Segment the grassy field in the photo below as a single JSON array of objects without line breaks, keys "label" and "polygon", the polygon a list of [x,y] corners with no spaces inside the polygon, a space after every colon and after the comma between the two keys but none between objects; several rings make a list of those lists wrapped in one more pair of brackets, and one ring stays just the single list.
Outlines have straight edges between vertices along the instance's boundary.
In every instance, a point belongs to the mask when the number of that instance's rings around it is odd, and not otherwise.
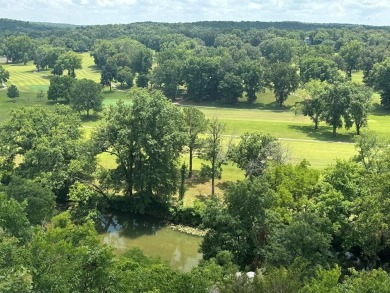
[{"label": "grassy field", "polygon": [[[338,130],[337,138],[332,138],[332,128],[321,122],[319,129],[315,131],[311,122],[307,117],[296,116],[288,109],[299,100],[296,96],[291,96],[286,102],[284,107],[280,108],[276,103],[272,92],[266,90],[263,94],[259,92],[257,102],[249,106],[244,99],[234,106],[217,103],[205,103],[197,107],[203,111],[208,118],[217,117],[227,124],[226,136],[239,136],[245,132],[252,132],[257,131],[271,134],[279,139],[288,151],[291,163],[297,163],[304,159],[309,160],[313,168],[323,168],[331,164],[337,159],[347,159],[355,155],[356,151],[353,144],[354,134],[354,129],[346,130]],[[37,105],[45,107],[50,107],[54,104],[45,98],[39,100],[36,95],[40,90],[47,91],[51,75],[49,71],[35,72],[35,67],[31,62],[25,65],[2,64],[4,68],[10,72],[10,79],[6,86],[13,84],[19,88],[21,95],[14,103],[7,98],[5,89],[0,89],[0,121],[7,118],[11,109],[16,107]],[[382,138],[390,138],[390,114],[381,108],[379,104],[379,96],[375,94],[373,111],[369,118],[369,127],[377,133]],[[83,69],[75,71],[77,78],[87,78],[99,82],[100,74],[93,62],[93,58],[87,53],[83,53]],[[235,181],[243,178],[243,172],[231,164],[224,167],[222,180],[217,182],[217,192],[221,192],[227,181]],[[210,183],[203,183],[195,180],[189,184],[187,201],[191,202],[195,196],[210,194]],[[126,92],[115,88],[111,91],[106,87],[103,92],[105,105],[111,105],[122,99],[126,99]],[[101,123],[99,119],[84,122],[86,136],[90,135],[91,131]],[[106,167],[113,168],[115,164],[113,158],[103,154],[99,158],[100,163]],[[356,82],[362,82],[362,73],[355,72],[352,79]],[[195,174],[200,168],[201,160],[195,158],[194,164]],[[192,106],[191,102],[183,100],[178,103],[179,107]],[[186,156],[182,156],[184,161],[188,160]]]},{"label": "grassy field", "polygon": [[[53,106],[54,102],[48,101],[46,97],[42,99],[37,99],[37,94],[42,90],[46,95],[50,82],[51,75],[50,70],[47,70],[36,72],[36,66],[31,62],[25,65],[19,64],[8,64],[0,63],[4,68],[10,72],[10,79],[5,85],[10,86],[11,84],[16,85],[20,92],[20,97],[16,98],[15,104],[6,95],[6,88],[0,89],[0,121],[6,119],[12,108],[24,106],[31,106],[36,105],[48,107]],[[80,79],[84,78],[91,79],[97,82],[100,82],[100,74],[94,63],[93,59],[87,52],[79,55],[83,57],[82,69],[76,71],[76,77]],[[117,90],[111,92],[108,88],[103,89],[104,100],[104,104],[114,104],[120,99],[126,98],[126,92]]]}]

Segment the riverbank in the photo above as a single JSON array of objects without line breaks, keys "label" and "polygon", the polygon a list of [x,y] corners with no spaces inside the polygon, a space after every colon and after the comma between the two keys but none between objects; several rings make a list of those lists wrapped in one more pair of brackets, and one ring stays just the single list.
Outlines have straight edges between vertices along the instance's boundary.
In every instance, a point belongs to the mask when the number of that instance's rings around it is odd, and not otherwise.
[{"label": "riverbank", "polygon": [[182,225],[178,224],[180,225],[171,224],[170,227],[173,230],[188,234],[195,236],[203,237],[206,235],[207,231],[208,230],[204,230],[192,227]]}]

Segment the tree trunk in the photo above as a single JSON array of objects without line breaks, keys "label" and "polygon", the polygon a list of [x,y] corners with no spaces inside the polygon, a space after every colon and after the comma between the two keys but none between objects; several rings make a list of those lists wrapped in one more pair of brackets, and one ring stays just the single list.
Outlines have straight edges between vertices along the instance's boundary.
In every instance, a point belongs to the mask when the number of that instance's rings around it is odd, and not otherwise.
[{"label": "tree trunk", "polygon": [[357,135],[360,135],[360,125],[356,123],[355,126],[356,124],[356,131]]},{"label": "tree trunk", "polygon": [[215,193],[215,185],[214,187],[215,183],[215,162],[216,158],[214,156],[212,159],[212,164],[211,168],[212,166],[211,174],[212,172],[211,177],[211,182],[212,186],[211,195],[214,195]]},{"label": "tree trunk", "polygon": [[336,129],[337,129],[336,125],[333,125],[333,137],[336,137]]},{"label": "tree trunk", "polygon": [[193,166],[192,167],[193,153],[193,148],[191,145],[189,148],[189,169],[188,178],[192,178],[192,172],[193,174],[192,170]]},{"label": "tree trunk", "polygon": [[283,104],[283,98],[279,100],[279,107],[282,108]]},{"label": "tree trunk", "polygon": [[215,188],[214,183],[215,185],[214,181],[215,183],[215,178],[214,174],[212,174],[211,181],[212,186],[211,195],[214,195],[215,193]]}]

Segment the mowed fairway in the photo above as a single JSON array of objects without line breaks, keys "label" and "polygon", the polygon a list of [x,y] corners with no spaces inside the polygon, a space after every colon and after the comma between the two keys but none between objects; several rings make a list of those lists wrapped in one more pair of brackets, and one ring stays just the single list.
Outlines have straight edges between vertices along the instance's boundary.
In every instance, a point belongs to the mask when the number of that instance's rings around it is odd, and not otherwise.
[{"label": "mowed fairway", "polygon": [[[279,139],[287,151],[290,162],[295,163],[307,159],[313,168],[323,168],[335,162],[336,159],[348,159],[357,154],[353,144],[354,136],[354,129],[347,130],[343,129],[338,130],[337,138],[332,137],[331,127],[326,125],[322,122],[318,130],[313,130],[313,125],[309,118],[301,116],[295,116],[287,107],[280,109],[275,105],[272,92],[268,91],[259,94],[257,102],[250,107],[244,101],[240,101],[238,105],[230,108],[196,105],[209,118],[217,117],[226,124],[225,141],[233,137],[237,137],[246,132],[256,132],[269,133]],[[50,82],[51,72],[47,71],[35,72],[35,67],[31,62],[25,65],[2,64],[4,68],[10,72],[10,79],[6,86],[13,84],[19,88],[21,96],[14,103],[7,98],[5,89],[0,90],[0,121],[7,118],[11,109],[16,107],[38,105],[44,107],[51,107],[54,103],[46,100],[48,98],[38,99],[37,94],[41,89],[46,93]],[[375,111],[369,117],[369,126],[382,138],[390,138],[390,115],[377,106]],[[85,78],[99,82],[100,74],[88,52],[83,54],[83,69],[75,71],[78,79]],[[233,165],[228,165],[223,167],[222,181],[217,181],[217,191],[223,190],[225,181],[235,181],[243,178],[243,172]],[[103,91],[105,105],[112,105],[121,99],[131,103],[127,96],[127,92],[115,88],[111,91],[105,87]],[[210,190],[209,183],[190,182],[188,193],[191,201],[191,195],[209,194]],[[116,164],[111,156],[102,155],[98,158],[102,165],[112,169]],[[89,136],[96,126],[100,124],[100,120],[84,121],[86,135]],[[200,170],[202,161],[195,157],[194,166],[195,173]],[[291,106],[299,99],[292,95],[286,102],[286,106]],[[361,81],[361,74],[357,73],[353,80]],[[188,163],[187,155],[183,155],[183,161]],[[379,96],[375,95],[375,103],[379,102]]]},{"label": "mowed fairway", "polygon": [[[16,98],[16,102],[14,104],[6,95],[6,89],[0,89],[0,121],[6,119],[11,109],[23,106],[31,106],[36,105],[49,107],[55,104],[47,100],[46,96],[42,99],[37,99],[37,94],[42,90],[46,95],[50,82],[51,74],[50,70],[44,70],[36,73],[36,68],[32,61],[31,61],[25,65],[19,64],[10,64],[0,63],[4,69],[8,70],[10,74],[10,78],[6,84],[7,86],[16,85],[20,92],[20,97]],[[96,67],[92,58],[89,53],[82,53],[82,69],[76,71],[76,77],[79,79],[85,78],[93,80],[96,82],[100,82],[100,72]],[[103,93],[105,98],[104,103],[107,104],[113,104],[118,100],[126,97],[126,93],[121,91],[114,91],[110,92],[109,88],[104,88]]]}]

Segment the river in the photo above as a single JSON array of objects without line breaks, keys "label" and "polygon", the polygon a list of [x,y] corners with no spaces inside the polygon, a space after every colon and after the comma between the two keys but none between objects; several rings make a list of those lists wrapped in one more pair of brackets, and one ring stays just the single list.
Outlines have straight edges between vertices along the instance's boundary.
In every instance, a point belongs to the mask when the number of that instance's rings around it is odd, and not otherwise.
[{"label": "river", "polygon": [[183,272],[187,272],[197,265],[202,256],[198,251],[199,245],[203,237],[194,236],[181,232],[173,230],[165,223],[158,219],[150,217],[127,214],[113,213],[105,216],[101,222],[100,236],[103,243],[107,244],[114,247],[116,255],[120,255],[129,249],[135,247],[140,247],[146,256],[157,256],[168,263],[173,267]]}]

